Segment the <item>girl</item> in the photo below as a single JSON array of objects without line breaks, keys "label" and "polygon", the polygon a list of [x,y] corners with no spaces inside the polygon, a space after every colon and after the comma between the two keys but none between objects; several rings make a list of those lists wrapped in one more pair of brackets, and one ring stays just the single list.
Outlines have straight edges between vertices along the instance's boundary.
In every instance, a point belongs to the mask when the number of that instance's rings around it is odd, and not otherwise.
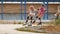
[{"label": "girl", "polygon": [[40,22],[38,25],[42,23],[41,21],[41,17],[44,15],[45,11],[46,10],[44,5],[40,5],[42,6],[38,9],[38,13],[36,18],[39,18]]},{"label": "girl", "polygon": [[35,9],[33,5],[32,4],[29,8],[29,10],[26,22],[25,22],[27,25],[28,20],[31,20],[31,23],[36,22],[34,21],[32,22],[33,18],[34,19],[35,13]]}]

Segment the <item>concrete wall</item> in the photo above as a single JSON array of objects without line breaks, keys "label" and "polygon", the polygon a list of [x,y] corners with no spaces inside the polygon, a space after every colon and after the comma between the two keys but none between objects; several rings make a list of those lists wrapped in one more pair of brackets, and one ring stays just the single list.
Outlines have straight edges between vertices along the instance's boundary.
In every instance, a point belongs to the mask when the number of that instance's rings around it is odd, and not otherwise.
[{"label": "concrete wall", "polygon": [[[20,13],[21,8],[19,4],[4,4],[4,9],[3,7],[4,11],[3,9],[4,13]],[[59,4],[51,4],[48,6],[49,10],[48,8],[49,12],[57,12],[58,11],[57,7],[58,9]],[[39,4],[34,4],[35,8],[37,9],[42,5]],[[33,4],[27,4],[27,8],[26,6],[27,12],[29,7],[29,6]],[[22,7],[23,12],[22,10],[23,13],[24,11],[24,4]],[[1,4],[0,6],[0,14],[1,12]]]},{"label": "concrete wall", "polygon": [[59,4],[50,4],[48,7],[49,12],[52,12],[53,13],[58,11],[58,8]]}]

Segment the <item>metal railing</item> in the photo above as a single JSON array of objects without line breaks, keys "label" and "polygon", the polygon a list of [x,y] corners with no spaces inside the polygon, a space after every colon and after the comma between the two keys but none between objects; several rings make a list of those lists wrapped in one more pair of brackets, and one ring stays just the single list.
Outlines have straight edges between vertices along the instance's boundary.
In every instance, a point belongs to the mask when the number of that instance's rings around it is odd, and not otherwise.
[{"label": "metal railing", "polygon": [[[31,1],[36,2],[41,2],[45,1],[46,3],[47,0],[26,0],[28,2],[33,2]],[[21,0],[4,0],[2,1],[9,2],[20,2]],[[47,1],[50,2],[60,2],[60,0],[49,0]],[[2,0],[0,0],[0,1],[1,1]],[[23,1],[25,0],[22,0]]]}]

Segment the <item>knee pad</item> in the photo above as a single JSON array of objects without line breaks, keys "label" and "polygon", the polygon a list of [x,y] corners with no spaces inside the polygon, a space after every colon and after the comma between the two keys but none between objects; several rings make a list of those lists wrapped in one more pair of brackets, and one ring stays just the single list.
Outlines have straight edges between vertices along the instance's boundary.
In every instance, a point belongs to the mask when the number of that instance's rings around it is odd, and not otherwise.
[{"label": "knee pad", "polygon": [[38,18],[38,16],[35,17]]},{"label": "knee pad", "polygon": [[34,17],[29,18],[32,20],[33,18]]},{"label": "knee pad", "polygon": [[29,19],[29,16],[26,18]]},{"label": "knee pad", "polygon": [[41,19],[40,17],[39,20]]}]

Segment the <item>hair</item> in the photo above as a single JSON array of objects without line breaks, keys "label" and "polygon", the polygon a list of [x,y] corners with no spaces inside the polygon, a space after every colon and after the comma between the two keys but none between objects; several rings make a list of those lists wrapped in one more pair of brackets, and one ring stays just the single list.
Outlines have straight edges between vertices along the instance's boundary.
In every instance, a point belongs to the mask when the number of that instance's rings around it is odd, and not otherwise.
[{"label": "hair", "polygon": [[46,6],[44,5],[42,4],[42,6]]},{"label": "hair", "polygon": [[29,8],[30,10],[34,10],[34,6],[32,4]]}]

